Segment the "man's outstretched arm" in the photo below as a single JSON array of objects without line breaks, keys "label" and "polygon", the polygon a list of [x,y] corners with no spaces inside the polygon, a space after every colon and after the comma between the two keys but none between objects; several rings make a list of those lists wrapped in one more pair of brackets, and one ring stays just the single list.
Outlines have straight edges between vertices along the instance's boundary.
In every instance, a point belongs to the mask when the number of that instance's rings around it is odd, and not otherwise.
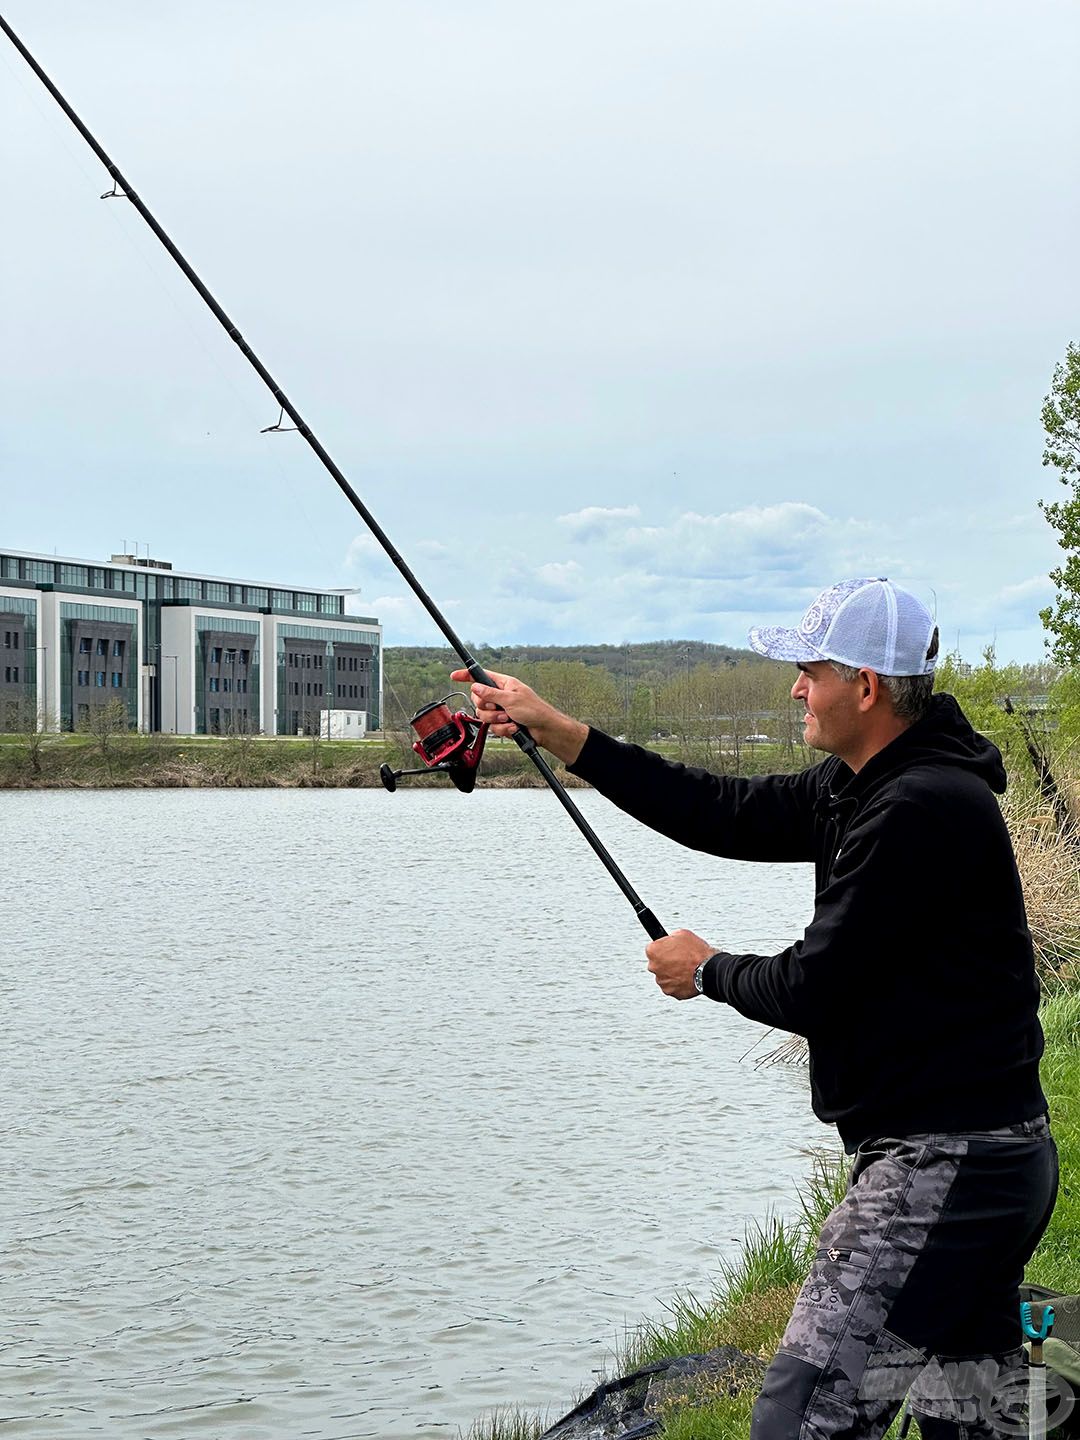
[{"label": "man's outstretched arm", "polygon": [[[512,736],[519,723],[528,727],[534,738],[629,815],[686,847],[730,858],[763,861],[803,861],[813,859],[813,816],[820,766],[794,774],[741,778],[721,776],[673,761],[645,748],[619,741],[560,712],[515,677],[493,673],[496,686],[472,685],[473,702],[496,736]],[[458,670],[451,675],[455,681],[469,680],[468,671]]]}]

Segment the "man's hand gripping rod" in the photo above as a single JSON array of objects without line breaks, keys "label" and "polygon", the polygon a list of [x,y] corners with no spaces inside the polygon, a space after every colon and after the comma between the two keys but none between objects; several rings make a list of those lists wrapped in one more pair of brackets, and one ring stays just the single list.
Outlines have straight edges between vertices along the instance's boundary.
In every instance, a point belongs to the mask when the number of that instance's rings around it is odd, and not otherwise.
[{"label": "man's hand gripping rod", "polygon": [[[282,412],[291,418],[297,430],[338,485],[476,682],[491,686],[493,681],[470,653],[428,595],[359,496],[286,395],[127,180],[1,15],[1,28],[103,164],[113,183],[113,189],[101,198],[123,198],[129,200],[270,391]],[[513,738],[541,774],[633,908],[641,924],[652,940],[662,938],[667,932],[637,894],[545,760],[529,730],[519,727]]]}]

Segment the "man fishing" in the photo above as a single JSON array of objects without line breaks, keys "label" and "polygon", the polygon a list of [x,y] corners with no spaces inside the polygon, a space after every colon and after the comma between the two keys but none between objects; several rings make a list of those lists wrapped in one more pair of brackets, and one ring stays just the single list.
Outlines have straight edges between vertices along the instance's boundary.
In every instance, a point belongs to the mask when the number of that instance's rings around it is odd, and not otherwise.
[{"label": "man fishing", "polygon": [[799,773],[737,779],[683,766],[563,715],[512,676],[473,686],[474,703],[499,737],[525,724],[539,743],[637,820],[692,848],[740,860],[815,863],[815,916],[801,939],[774,956],[730,953],[684,929],[647,945],[648,968],[665,994],[682,1001],[701,995],[808,1040],[813,1110],[836,1127],[853,1162],[847,1193],[823,1226],[817,1255],[754,1407],[751,1440],[874,1440],[885,1433],[908,1392],[925,1440],[979,1440],[1015,1430],[1022,1388],[1018,1285],[1054,1207],[1058,1165],[1038,1073],[1042,1042],[1033,954],[1015,857],[995,796],[1006,789],[998,748],[973,730],[952,696],[931,694],[939,637],[932,616],[916,597],[885,579],[853,579],[831,586],[815,600],[797,628],[751,629],[754,651],[799,667],[791,696],[805,705],[805,741],[829,757]]}]

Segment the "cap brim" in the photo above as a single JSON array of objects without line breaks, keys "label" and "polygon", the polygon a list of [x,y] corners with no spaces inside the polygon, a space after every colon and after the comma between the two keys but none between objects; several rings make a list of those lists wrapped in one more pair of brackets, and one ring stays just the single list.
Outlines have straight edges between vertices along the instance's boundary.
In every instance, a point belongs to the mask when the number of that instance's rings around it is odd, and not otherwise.
[{"label": "cap brim", "polygon": [[798,629],[779,627],[754,627],[749,632],[749,642],[754,651],[769,658],[796,663],[809,663],[827,658],[809,644]]}]

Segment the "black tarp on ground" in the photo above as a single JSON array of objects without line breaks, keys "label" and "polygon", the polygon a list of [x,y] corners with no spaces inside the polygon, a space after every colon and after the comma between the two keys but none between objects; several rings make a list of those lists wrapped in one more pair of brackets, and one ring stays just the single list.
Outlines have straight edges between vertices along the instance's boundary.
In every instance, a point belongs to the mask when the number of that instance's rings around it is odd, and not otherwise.
[{"label": "black tarp on ground", "polygon": [[662,1361],[601,1385],[569,1413],[546,1430],[540,1440],[641,1440],[660,1431],[660,1413],[666,1408],[693,1406],[696,1399],[703,1399],[759,1381],[764,1369],[763,1363],[727,1345],[701,1355],[693,1355]]}]

